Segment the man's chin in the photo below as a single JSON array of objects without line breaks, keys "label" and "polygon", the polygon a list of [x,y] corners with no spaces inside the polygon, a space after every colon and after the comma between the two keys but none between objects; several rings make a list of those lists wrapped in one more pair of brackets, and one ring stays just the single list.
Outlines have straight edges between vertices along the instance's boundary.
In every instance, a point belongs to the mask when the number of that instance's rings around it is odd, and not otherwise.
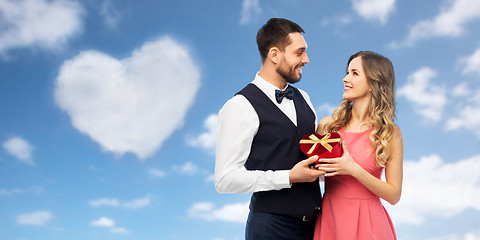
[{"label": "man's chin", "polygon": [[300,76],[294,78],[290,78],[286,79],[287,82],[291,84],[293,84],[299,82],[301,78],[301,74]]},{"label": "man's chin", "polygon": [[300,81],[302,74],[300,73],[296,73],[293,71],[288,72],[280,71],[282,69],[277,69],[277,73],[288,83],[292,84],[297,82]]}]

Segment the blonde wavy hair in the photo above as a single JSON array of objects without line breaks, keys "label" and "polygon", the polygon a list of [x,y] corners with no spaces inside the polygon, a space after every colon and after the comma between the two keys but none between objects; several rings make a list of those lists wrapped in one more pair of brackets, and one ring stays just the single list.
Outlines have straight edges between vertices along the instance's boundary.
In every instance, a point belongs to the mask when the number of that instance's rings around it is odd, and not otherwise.
[{"label": "blonde wavy hair", "polygon": [[[377,166],[385,167],[390,155],[390,149],[389,142],[393,135],[397,126],[394,122],[395,116],[395,77],[393,65],[389,59],[376,53],[368,51],[360,51],[350,57],[347,63],[347,71],[349,65],[352,60],[358,57],[362,57],[363,68],[367,77],[368,83],[372,90],[372,100],[369,109],[369,122],[366,123],[372,130],[369,136],[372,144],[372,150],[375,149],[376,162]],[[353,102],[348,100],[343,100],[339,107],[332,113],[332,121],[326,124],[324,127],[325,132],[336,132],[348,125],[351,119]]]}]

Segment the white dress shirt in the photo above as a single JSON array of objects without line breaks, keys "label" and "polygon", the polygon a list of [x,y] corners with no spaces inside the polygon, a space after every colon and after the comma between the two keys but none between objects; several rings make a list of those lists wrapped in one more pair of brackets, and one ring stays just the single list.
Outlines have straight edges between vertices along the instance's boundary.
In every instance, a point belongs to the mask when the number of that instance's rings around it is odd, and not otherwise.
[{"label": "white dress shirt", "polygon": [[[216,147],[215,176],[215,184],[216,190],[220,193],[244,193],[273,190],[278,190],[291,187],[289,176],[290,170],[265,171],[255,170],[247,170],[244,165],[249,155],[253,139],[258,130],[260,122],[257,114],[255,110],[248,100],[242,95],[236,95],[225,103],[218,115],[218,129]],[[252,82],[262,91],[266,94],[271,101],[297,126],[296,112],[293,100],[285,98],[280,104],[276,102],[275,92],[278,88],[263,79],[257,74]],[[299,90],[307,103],[315,114],[315,126],[316,128],[317,117],[308,95],[305,91]]]}]

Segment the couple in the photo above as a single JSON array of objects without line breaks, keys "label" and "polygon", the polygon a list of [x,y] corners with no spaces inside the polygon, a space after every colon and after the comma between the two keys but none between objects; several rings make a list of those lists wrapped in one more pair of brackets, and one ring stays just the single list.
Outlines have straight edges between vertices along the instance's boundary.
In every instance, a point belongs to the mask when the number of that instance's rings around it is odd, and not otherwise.
[{"label": "couple", "polygon": [[[394,227],[379,198],[394,204],[401,198],[403,147],[400,129],[394,124],[395,105],[394,94],[395,80],[393,66],[387,58],[372,52],[359,52],[348,59],[346,75],[343,80],[345,88],[343,101],[332,116],[321,119],[317,127],[317,118],[307,93],[288,84],[300,81],[303,66],[309,62],[306,51],[307,47],[302,28],[288,19],[272,18],[257,32],[257,43],[263,65],[254,80],[227,102],[219,112],[216,161],[215,168],[215,186],[219,193],[252,193],[245,235],[247,240],[310,239],[333,240],[378,239],[387,240],[396,238]],[[344,153],[340,158],[320,159],[316,155],[309,158],[300,151],[299,142],[303,136],[315,132],[322,134],[338,131],[342,137]],[[322,201],[319,184],[319,176],[325,176],[325,193]],[[384,168],[387,182],[379,179]]]}]

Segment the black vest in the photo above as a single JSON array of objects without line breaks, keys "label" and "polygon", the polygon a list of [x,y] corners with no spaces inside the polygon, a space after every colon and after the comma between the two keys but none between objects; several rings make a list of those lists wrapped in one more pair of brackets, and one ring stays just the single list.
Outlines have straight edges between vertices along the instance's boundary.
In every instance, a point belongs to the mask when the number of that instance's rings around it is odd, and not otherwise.
[{"label": "black vest", "polygon": [[[250,154],[245,164],[246,170],[290,170],[296,163],[308,157],[300,150],[299,143],[300,139],[305,135],[315,132],[315,116],[298,89],[294,88],[294,95],[293,99],[297,117],[297,126],[295,126],[287,116],[270,100],[266,94],[253,84],[249,84],[237,94],[243,95],[251,104],[254,108],[259,118],[260,123],[258,131],[253,140]],[[313,216],[315,208],[320,207],[321,196],[318,179],[311,183],[294,183],[291,188],[276,190],[257,192],[253,193],[250,203],[250,209],[254,211],[281,214],[291,216]]]}]

